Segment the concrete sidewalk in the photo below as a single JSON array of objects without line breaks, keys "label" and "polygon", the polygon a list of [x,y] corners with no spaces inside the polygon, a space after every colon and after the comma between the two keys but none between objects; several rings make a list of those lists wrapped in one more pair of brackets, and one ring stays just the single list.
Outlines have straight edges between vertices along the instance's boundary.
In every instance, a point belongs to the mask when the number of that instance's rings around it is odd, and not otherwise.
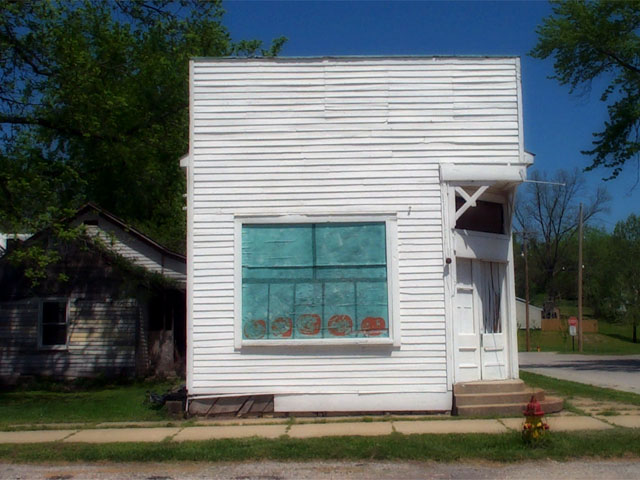
[{"label": "concrete sidewalk", "polygon": [[[494,434],[520,430],[523,422],[522,418],[486,419],[442,419],[426,420],[400,419],[373,421],[364,421],[360,418],[350,418],[343,421],[304,422],[294,423],[285,419],[265,419],[243,420],[242,424],[188,425],[171,427],[161,426],[140,426],[136,427],[109,425],[113,428],[74,428],[0,432],[0,444],[43,443],[47,442],[68,443],[77,443],[160,442],[167,441],[175,442],[254,437],[277,438],[285,435],[292,438],[303,438],[345,436],[384,436],[395,432],[406,435],[415,434],[448,434],[475,433]],[[640,428],[640,415],[631,415],[604,417],[595,416],[562,415],[546,417],[552,431],[606,430],[617,427],[632,428]]]}]

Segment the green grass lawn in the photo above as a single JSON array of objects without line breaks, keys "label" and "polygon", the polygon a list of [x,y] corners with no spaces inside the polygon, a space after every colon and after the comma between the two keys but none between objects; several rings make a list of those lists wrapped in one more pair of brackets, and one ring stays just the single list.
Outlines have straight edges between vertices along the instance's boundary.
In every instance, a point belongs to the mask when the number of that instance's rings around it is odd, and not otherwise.
[{"label": "green grass lawn", "polygon": [[[590,354],[640,354],[640,343],[632,343],[632,326],[612,324],[602,321],[598,321],[598,333],[583,333],[583,353]],[[542,351],[554,351],[562,353],[572,353],[572,339],[568,332],[555,332],[536,330],[530,330],[532,351],[536,351],[537,347]],[[526,343],[525,330],[518,330],[518,341],[519,351],[525,351]],[[575,342],[575,352],[578,353],[577,336]]]},{"label": "green grass lawn", "polygon": [[0,392],[0,429],[5,429],[12,424],[63,423],[93,423],[123,421],[155,421],[168,419],[163,409],[153,408],[146,400],[146,390],[162,393],[175,385],[167,383],[131,383],[122,385],[115,384],[81,388],[75,387],[67,391],[54,384],[36,386],[31,389],[20,389]]},{"label": "green grass lawn", "polygon": [[640,405],[640,395],[634,393],[599,387],[581,383],[563,380],[520,370],[520,377],[528,386],[542,388],[546,393],[555,394],[570,400],[572,397],[583,397],[592,399],[598,401],[611,401],[634,405]]},{"label": "green grass lawn", "polygon": [[216,440],[196,442],[127,443],[115,444],[67,444],[55,443],[32,445],[0,445],[0,460],[8,462],[106,462],[247,461],[266,460],[289,461],[330,460],[366,460],[437,461],[453,462],[463,460],[475,460],[505,462],[541,459],[565,460],[578,457],[619,458],[637,458],[640,454],[640,429],[615,428],[608,431],[567,433],[550,431],[546,445],[535,448],[529,447],[522,443],[520,432],[497,434],[402,435],[397,433],[378,437],[330,437],[306,439],[296,439],[285,437],[277,439],[265,439],[259,438]]},{"label": "green grass lawn", "polygon": [[[442,461],[477,460],[503,462],[543,459],[564,460],[580,457],[617,458],[640,458],[640,429],[616,428],[607,431],[589,432],[549,432],[548,442],[534,449],[524,445],[518,431],[501,434],[402,435],[397,433],[378,437],[332,437],[305,439],[295,439],[284,436],[277,439],[250,438],[187,442],[84,444],[43,443],[36,445],[10,444],[0,445],[0,462],[104,462],[228,461],[269,460],[286,461],[325,460],[359,460]],[[69,392],[51,391],[56,389],[28,390],[0,393],[0,419],[5,426],[12,423],[132,421],[137,420],[166,420],[163,412],[151,409],[143,400],[147,389],[161,391],[169,386],[164,384],[132,384],[104,386]],[[541,387],[566,397],[578,396],[640,405],[640,395],[559,380],[521,371],[522,378],[528,385]]]}]

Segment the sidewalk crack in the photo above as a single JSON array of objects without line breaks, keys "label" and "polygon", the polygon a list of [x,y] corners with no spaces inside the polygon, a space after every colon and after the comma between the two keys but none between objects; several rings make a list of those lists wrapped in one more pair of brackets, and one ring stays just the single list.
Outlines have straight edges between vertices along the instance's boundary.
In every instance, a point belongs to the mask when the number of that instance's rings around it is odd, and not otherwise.
[{"label": "sidewalk crack", "polygon": [[59,442],[63,442],[81,431],[82,430],[78,429],[70,433],[66,436],[59,440]]},{"label": "sidewalk crack", "polygon": [[285,424],[286,426],[284,434],[286,436],[288,436],[291,429],[293,425],[297,423],[296,420],[296,418],[292,416],[292,417],[289,418]]},{"label": "sidewalk crack", "polygon": [[[589,416],[595,420],[600,421],[606,424],[615,428],[621,426],[614,423],[610,422],[605,418],[601,416],[597,416],[593,414],[589,415]],[[621,427],[624,428],[626,427]]]},{"label": "sidewalk crack", "polygon": [[179,434],[186,428],[188,427],[184,426],[180,426],[182,427],[178,427],[178,431],[177,431],[173,434],[166,437],[163,441],[166,442],[170,442],[174,441],[174,438]]},{"label": "sidewalk crack", "polygon": [[497,418],[499,419],[496,419],[498,422],[499,423],[505,427],[508,431],[517,431],[516,429],[508,426],[503,420],[504,419]]}]

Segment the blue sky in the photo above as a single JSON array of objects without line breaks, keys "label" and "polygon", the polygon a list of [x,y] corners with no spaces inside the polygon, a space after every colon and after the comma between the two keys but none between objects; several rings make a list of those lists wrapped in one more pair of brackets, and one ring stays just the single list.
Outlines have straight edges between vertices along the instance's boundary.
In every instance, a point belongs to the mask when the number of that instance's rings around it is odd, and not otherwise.
[{"label": "blue sky", "polygon": [[[522,60],[525,148],[536,155],[535,169],[552,174],[558,168],[585,168],[590,160],[579,152],[591,147],[592,133],[600,129],[606,116],[606,108],[599,99],[601,89],[595,83],[591,92],[570,95],[567,88],[548,78],[552,73],[552,60],[540,61],[526,55],[536,43],[536,28],[552,9],[545,1],[243,1],[224,2],[226,13],[223,21],[235,40],[257,38],[262,40],[268,45],[273,38],[284,35],[289,39],[282,52],[282,56],[371,55],[519,55]],[[637,166],[629,165],[617,179],[605,183],[613,199],[610,214],[601,216],[597,222],[609,229],[618,221],[633,213],[640,214],[640,186],[632,190],[638,174]],[[603,171],[585,172],[588,189],[593,191],[607,173]]]}]

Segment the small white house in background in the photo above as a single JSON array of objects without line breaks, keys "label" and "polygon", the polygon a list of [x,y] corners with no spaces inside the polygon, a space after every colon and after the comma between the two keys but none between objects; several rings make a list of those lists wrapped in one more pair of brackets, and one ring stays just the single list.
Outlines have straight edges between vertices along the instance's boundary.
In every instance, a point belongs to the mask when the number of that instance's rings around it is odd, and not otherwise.
[{"label": "small white house in background", "polygon": [[188,176],[188,343],[187,382],[191,412],[212,412],[239,397],[270,401],[275,412],[451,411],[453,385],[459,382],[518,378],[515,301],[511,233],[514,194],[533,158],[524,151],[519,58],[512,57],[340,57],[336,58],[193,59],[190,66],[190,150],[181,162]]},{"label": "small white house in background", "polygon": [[[529,304],[529,327],[532,329],[541,329],[543,308]],[[516,297],[516,311],[517,325],[519,329],[526,329],[526,300]]]}]

